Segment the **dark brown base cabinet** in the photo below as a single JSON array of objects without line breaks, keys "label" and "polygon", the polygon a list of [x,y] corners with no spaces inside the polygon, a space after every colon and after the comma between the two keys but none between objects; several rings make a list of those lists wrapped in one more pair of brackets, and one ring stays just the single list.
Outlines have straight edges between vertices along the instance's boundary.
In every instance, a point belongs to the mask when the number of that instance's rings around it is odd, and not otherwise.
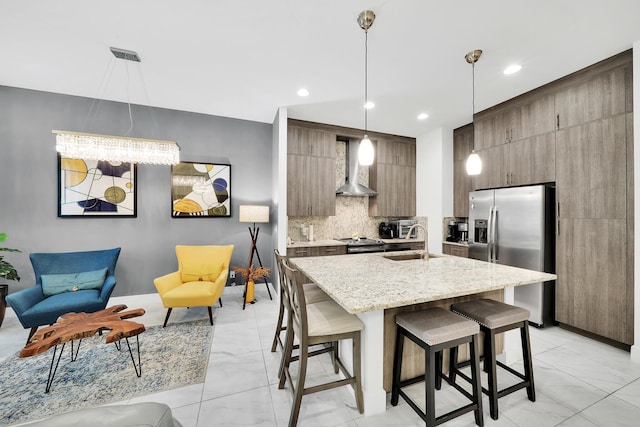
[{"label": "dark brown base cabinet", "polygon": [[622,219],[560,219],[558,223],[557,250],[559,255],[557,259],[556,304],[556,320],[561,323],[623,343],[631,344],[633,339],[629,332],[634,330],[627,320],[628,302],[628,292],[626,268],[626,221]]},{"label": "dark brown base cabinet", "polygon": [[467,246],[448,244],[450,243],[442,243],[442,250],[443,254],[451,255],[455,256],[468,258],[468,254],[469,250]]},{"label": "dark brown base cabinet", "polygon": [[319,256],[342,255],[347,253],[347,245],[337,245],[335,246],[317,246],[295,247],[291,247],[287,248],[287,257],[300,257]]}]

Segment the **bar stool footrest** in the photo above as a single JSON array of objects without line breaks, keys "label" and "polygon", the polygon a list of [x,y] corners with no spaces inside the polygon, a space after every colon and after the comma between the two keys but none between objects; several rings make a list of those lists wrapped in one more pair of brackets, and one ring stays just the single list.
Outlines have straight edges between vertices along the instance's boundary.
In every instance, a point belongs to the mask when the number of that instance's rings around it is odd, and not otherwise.
[{"label": "bar stool footrest", "polygon": [[[526,381],[526,376],[499,361],[496,361],[496,365],[504,369],[521,380],[521,382],[497,391],[498,398],[503,397],[521,389],[531,386],[530,381]],[[471,384],[471,378],[459,369],[455,369],[456,377],[460,377]],[[451,385],[458,389],[459,386],[447,376],[442,377]],[[468,360],[458,363],[458,368],[465,367],[470,365],[470,361]],[[489,395],[489,390],[483,386],[482,391],[484,394]]]},{"label": "bar stool footrest", "polygon": [[[466,405],[439,416],[435,418],[436,425],[442,424],[467,413],[475,410],[477,405],[474,403],[470,403]],[[401,388],[399,391],[399,396],[403,398],[412,409],[421,417],[423,421],[427,422],[427,414],[404,392]],[[468,394],[465,390],[463,394]]]},{"label": "bar stool footrest", "polygon": [[524,381],[526,381],[526,376],[523,374],[510,367],[499,361],[496,361],[496,365],[504,369],[513,375],[518,377],[519,378]]}]

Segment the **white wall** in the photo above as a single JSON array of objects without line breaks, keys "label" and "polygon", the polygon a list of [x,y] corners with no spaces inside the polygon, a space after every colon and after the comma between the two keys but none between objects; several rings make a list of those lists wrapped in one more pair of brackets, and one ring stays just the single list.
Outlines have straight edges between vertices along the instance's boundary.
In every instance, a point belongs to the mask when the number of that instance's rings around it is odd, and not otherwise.
[{"label": "white wall", "polygon": [[286,254],[287,220],[286,198],[287,192],[287,133],[288,111],[286,107],[279,107],[274,123],[273,134],[274,139],[273,156],[272,162],[273,166],[273,202],[276,209],[275,228],[272,230],[274,235],[273,248],[277,248],[281,254]]},{"label": "white wall", "polygon": [[428,217],[429,240],[428,247],[430,251],[440,253],[442,249],[443,231],[442,222],[444,217],[453,215],[453,133],[452,129],[439,128],[427,134],[419,136],[416,140],[416,165],[416,215]]},{"label": "white wall", "polygon": [[633,93],[634,103],[633,107],[634,113],[634,185],[634,289],[634,344],[631,349],[631,361],[640,362],[640,254],[640,195],[638,191],[640,188],[640,91],[640,41],[636,41],[633,45]]}]

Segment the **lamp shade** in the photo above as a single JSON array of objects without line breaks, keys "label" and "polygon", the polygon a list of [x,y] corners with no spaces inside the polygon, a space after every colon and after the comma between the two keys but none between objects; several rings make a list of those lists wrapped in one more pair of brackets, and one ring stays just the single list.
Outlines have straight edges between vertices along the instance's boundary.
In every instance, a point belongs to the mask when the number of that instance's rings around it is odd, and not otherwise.
[{"label": "lamp shade", "polygon": [[239,222],[260,223],[269,223],[269,206],[259,205],[240,205]]},{"label": "lamp shade", "polygon": [[480,157],[476,152],[472,152],[469,156],[466,162],[466,170],[468,175],[479,175],[482,170],[482,162]]},{"label": "lamp shade", "polygon": [[369,166],[373,164],[374,156],[374,149],[371,141],[366,134],[360,143],[358,154],[358,158],[360,165],[365,166]]}]

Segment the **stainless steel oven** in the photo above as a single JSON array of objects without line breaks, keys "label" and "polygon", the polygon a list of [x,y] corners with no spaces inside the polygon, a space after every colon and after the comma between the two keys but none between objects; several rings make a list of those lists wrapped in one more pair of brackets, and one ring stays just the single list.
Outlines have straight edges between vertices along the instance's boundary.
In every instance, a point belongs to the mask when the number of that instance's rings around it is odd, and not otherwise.
[{"label": "stainless steel oven", "polygon": [[347,254],[367,253],[378,252],[383,252],[385,244],[382,240],[365,238],[360,238],[356,239],[350,238],[342,238],[337,240],[347,243]]}]

